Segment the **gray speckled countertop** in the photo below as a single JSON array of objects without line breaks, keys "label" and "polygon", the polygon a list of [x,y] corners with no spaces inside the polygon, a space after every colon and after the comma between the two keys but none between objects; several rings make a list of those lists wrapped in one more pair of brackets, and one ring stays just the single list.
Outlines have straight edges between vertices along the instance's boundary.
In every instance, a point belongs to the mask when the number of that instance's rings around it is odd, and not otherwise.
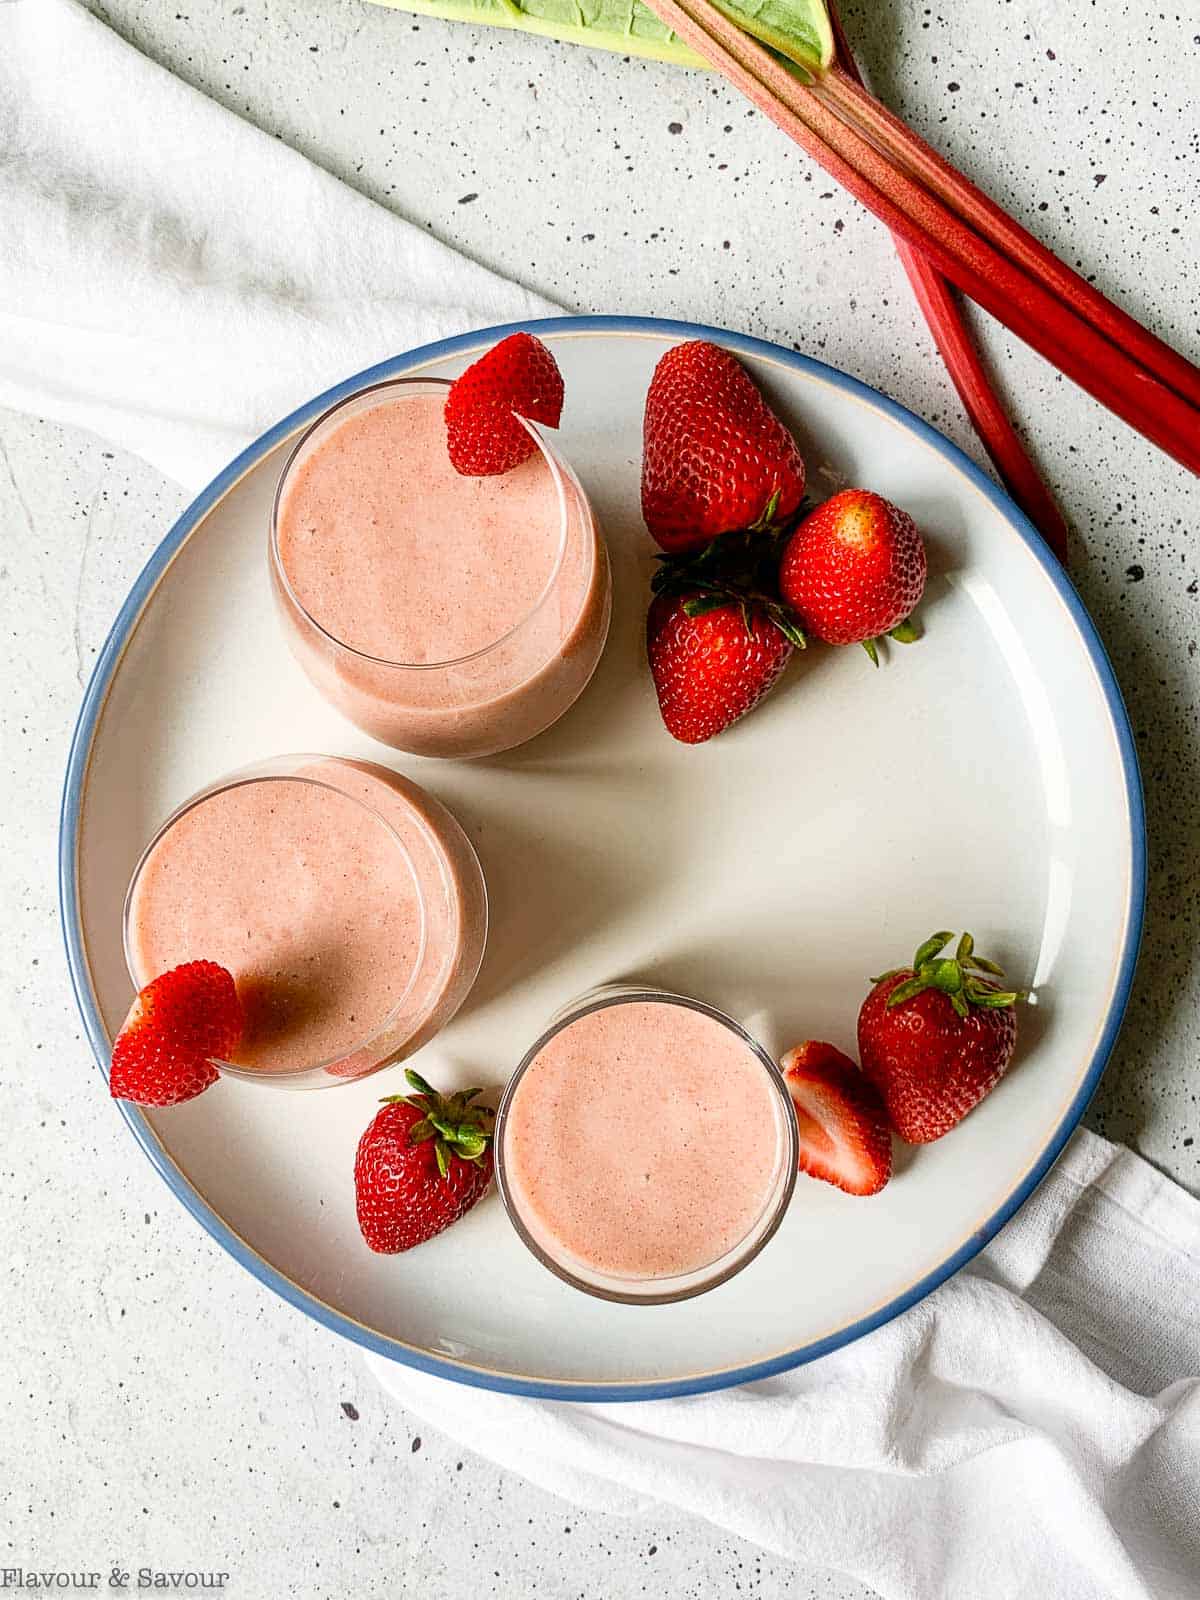
[{"label": "gray speckled countertop", "polygon": [[[587,1517],[415,1427],[376,1393],[354,1351],[265,1292],[178,1210],[96,1090],[64,972],[52,874],[59,784],[80,690],[124,590],[185,499],[179,490],[95,437],[0,412],[0,590],[5,646],[0,892],[10,930],[3,944],[0,1187],[0,1566],[158,1565],[229,1571],[229,1595],[603,1596],[736,1594],[858,1600],[867,1592],[851,1580],[799,1570],[697,1524]],[[720,323],[816,353],[902,399],[978,455],[882,230],[724,85],[704,75],[411,17],[350,0],[93,0],[93,8],[150,55],[386,205],[571,309],[657,313]],[[942,12],[917,0],[852,0],[843,11],[879,92],[1045,238],[1194,358],[1200,358],[1200,289],[1193,213],[1200,169],[1193,114],[1200,35],[1185,6],[1161,14],[1115,0],[958,0]],[[1149,917],[1140,974],[1124,1033],[1088,1121],[1200,1190],[1197,669],[1200,486],[990,326],[986,344],[1075,530],[1076,580],[1105,637],[1130,706],[1146,782],[1151,838]]]}]

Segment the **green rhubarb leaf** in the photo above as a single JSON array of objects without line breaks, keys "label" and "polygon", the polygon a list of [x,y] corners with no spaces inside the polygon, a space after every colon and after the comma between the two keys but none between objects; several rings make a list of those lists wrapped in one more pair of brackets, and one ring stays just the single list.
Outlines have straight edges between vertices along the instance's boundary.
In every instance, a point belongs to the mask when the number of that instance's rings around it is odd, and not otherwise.
[{"label": "green rhubarb leaf", "polygon": [[[508,27],[569,42],[691,66],[706,65],[642,0],[376,0],[405,10],[448,20]],[[824,70],[833,61],[834,45],[825,0],[715,0],[723,12],[745,30],[800,67],[812,73]]]},{"label": "green rhubarb leaf", "polygon": [[834,52],[833,36],[824,0],[747,0],[739,5],[727,0],[713,0],[719,9],[742,28],[792,62],[810,72],[819,73],[832,63]]}]

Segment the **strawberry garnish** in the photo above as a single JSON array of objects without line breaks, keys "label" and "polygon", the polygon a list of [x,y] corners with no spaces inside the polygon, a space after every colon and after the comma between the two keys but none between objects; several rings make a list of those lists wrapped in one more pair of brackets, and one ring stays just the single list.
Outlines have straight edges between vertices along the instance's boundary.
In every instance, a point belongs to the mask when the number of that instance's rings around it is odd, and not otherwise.
[{"label": "strawberry garnish", "polygon": [[183,964],[156,978],[139,992],[113,1045],[109,1083],[111,1096],[147,1105],[168,1106],[193,1098],[214,1083],[219,1075],[212,1061],[229,1059],[243,1034],[243,1012],[231,974],[215,962],[200,960]]},{"label": "strawberry garnish", "polygon": [[787,524],[799,509],[805,485],[805,467],[794,439],[767,404],[746,371],[730,353],[707,341],[691,341],[671,348],[659,361],[648,389],[645,409],[641,507],[648,530],[661,548],[671,553],[697,548],[723,533],[752,528],[771,532]]},{"label": "strawberry garnish", "polygon": [[399,1253],[427,1241],[461,1218],[483,1196],[492,1178],[491,1113],[471,1104],[481,1089],[442,1096],[410,1069],[404,1075],[416,1094],[387,1097],[358,1144],[354,1171],[357,1217],[366,1245],[378,1253]]},{"label": "strawberry garnish", "polygon": [[892,1141],[882,1097],[848,1057],[826,1042],[808,1041],[788,1052],[781,1063],[795,1110],[799,1134],[799,1168],[811,1176],[830,1183],[851,1194],[862,1196],[878,1193],[890,1179],[892,1168]]},{"label": "strawberry garnish", "polygon": [[532,434],[517,418],[523,418],[555,428],[559,425],[564,397],[563,379],[553,356],[539,339],[521,331],[507,337],[468,367],[450,387],[445,406],[448,449],[452,464],[460,474],[471,476],[497,475],[508,472],[532,456],[538,448]]},{"label": "strawberry garnish", "polygon": [[778,680],[792,654],[793,643],[757,601],[728,601],[711,593],[661,593],[650,604],[647,621],[647,651],[663,723],[676,740],[693,745],[713,737],[756,706]]},{"label": "strawberry garnish", "polygon": [[858,1039],[862,1070],[881,1090],[893,1128],[909,1143],[931,1142],[949,1131],[995,1086],[1009,1065],[1015,1045],[1017,992],[1001,988],[1003,973],[997,965],[975,955],[972,937],[964,933],[952,958],[941,955],[953,934],[940,931],[918,948],[911,967],[893,970],[878,977],[859,1014]]},{"label": "strawberry garnish", "polygon": [[878,664],[876,641],[884,634],[906,644],[918,636],[908,618],[923,594],[927,571],[925,547],[910,515],[878,495],[862,489],[846,489],[822,504],[799,524],[785,548],[779,574],[780,593],[808,633],[831,644],[862,643],[873,661]]}]

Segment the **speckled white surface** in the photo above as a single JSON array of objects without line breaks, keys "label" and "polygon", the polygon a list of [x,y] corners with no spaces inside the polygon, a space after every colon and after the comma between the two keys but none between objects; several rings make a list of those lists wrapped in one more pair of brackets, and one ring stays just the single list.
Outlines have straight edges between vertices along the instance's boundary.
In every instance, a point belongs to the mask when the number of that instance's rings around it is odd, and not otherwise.
[{"label": "speckled white surface", "polygon": [[[166,1195],[103,1096],[79,1033],[61,955],[53,876],[58,788],[80,690],[122,594],[185,498],[148,469],[97,440],[29,418],[0,413],[0,591],[6,659],[3,673],[0,895],[10,930],[0,949],[5,1040],[0,1066],[0,1567],[186,1567],[230,1572],[227,1594],[508,1596],[771,1595],[857,1600],[867,1592],[849,1579],[801,1571],[699,1526],[586,1517],[412,1426],[374,1392],[353,1351],[261,1290]],[[571,309],[659,313],[725,324],[818,354],[904,400],[971,449],[971,439],[881,230],[719,82],[697,74],[412,18],[349,0],[175,0],[110,0],[93,8],[147,52],[389,206]],[[1049,241],[1195,358],[1200,358],[1200,288],[1192,213],[1200,170],[1191,85],[1200,66],[1200,33],[1186,6],[1151,15],[1115,0],[960,0],[942,14],[913,0],[857,0],[844,14],[879,91]],[[1076,578],[1111,650],[1139,739],[1152,831],[1147,937],[1130,1019],[1088,1121],[1200,1191],[1197,912],[1200,774],[1197,746],[1200,486],[991,328],[987,344],[1076,531]]]}]

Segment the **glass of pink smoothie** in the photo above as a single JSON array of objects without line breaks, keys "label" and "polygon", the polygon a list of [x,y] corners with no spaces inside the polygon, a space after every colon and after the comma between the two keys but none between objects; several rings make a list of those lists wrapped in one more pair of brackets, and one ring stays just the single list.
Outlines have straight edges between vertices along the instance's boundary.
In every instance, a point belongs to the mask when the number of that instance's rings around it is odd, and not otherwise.
[{"label": "glass of pink smoothie", "polygon": [[528,1052],[505,1089],[495,1128],[496,1178],[505,1207],[521,1238],[542,1263],[568,1283],[595,1296],[633,1304],[665,1303],[692,1297],[730,1278],[756,1256],[778,1228],[792,1195],[797,1169],[797,1124],[781,1072],[760,1045],[734,1020],[704,1003],[660,990],[612,987],[588,995],[561,1014]]},{"label": "glass of pink smoothie", "polygon": [[291,1088],[324,1087],[356,1079],[411,1055],[450,1020],[470,991],[482,959],[487,930],[487,900],[482,872],[469,838],[440,802],[399,774],[370,762],[298,754],[249,767],[201,791],[168,818],[137,863],[123,911],[126,961],[135,989],[186,960],[211,959],[231,970],[246,1013],[246,1030],[233,1060],[216,1064],[224,1074]]},{"label": "glass of pink smoothie", "polygon": [[289,643],[316,688],[353,723],[385,744],[421,755],[464,758],[494,754],[526,742],[558,720],[584,690],[601,656],[609,625],[611,586],[608,558],[588,499],[574,474],[535,425],[526,424],[537,446],[536,454],[508,474],[464,478],[449,463],[443,414],[448,382],[431,379],[402,379],[375,384],[336,404],[309,427],[287,459],[275,498],[269,539],[272,584]]}]

